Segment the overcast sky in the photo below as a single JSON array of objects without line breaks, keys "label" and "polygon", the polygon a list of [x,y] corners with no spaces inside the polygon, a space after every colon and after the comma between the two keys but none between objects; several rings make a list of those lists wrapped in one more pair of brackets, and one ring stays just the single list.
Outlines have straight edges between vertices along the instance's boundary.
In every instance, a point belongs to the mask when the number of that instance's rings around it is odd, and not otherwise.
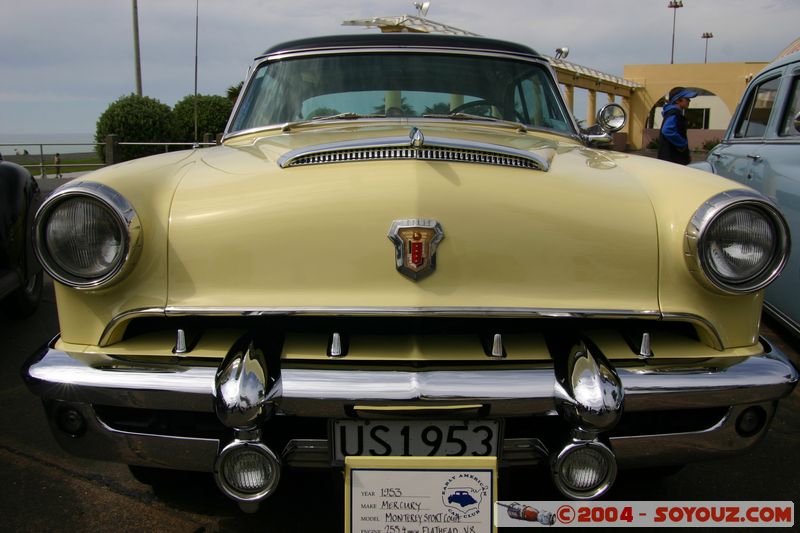
[{"label": "overcast sky", "polygon": [[[131,0],[0,0],[0,134],[93,133],[97,118],[113,100],[135,91]],[[486,36],[520,42],[551,56],[558,46],[570,47],[569,61],[621,76],[624,64],[669,63],[673,14],[664,0],[433,0],[427,17]],[[285,40],[317,35],[375,31],[341,25],[341,20],[415,13],[412,0],[200,0],[199,43],[199,93],[224,95],[226,88],[242,80],[253,57],[268,47]],[[684,8],[677,10],[675,63],[702,63],[705,43],[700,37],[703,32],[714,32],[709,45],[709,62],[770,61],[800,34],[800,0],[684,0]],[[193,90],[195,0],[138,0],[143,93],[171,106]]]}]

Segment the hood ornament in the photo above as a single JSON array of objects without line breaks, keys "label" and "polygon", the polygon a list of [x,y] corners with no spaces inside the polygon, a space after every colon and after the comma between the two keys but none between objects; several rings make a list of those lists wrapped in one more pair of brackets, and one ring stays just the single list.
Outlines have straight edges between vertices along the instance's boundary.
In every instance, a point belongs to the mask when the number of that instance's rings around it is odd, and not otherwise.
[{"label": "hood ornament", "polygon": [[422,131],[416,127],[412,127],[409,134],[410,142],[410,146],[414,149],[418,150],[423,148],[425,140]]},{"label": "hood ornament", "polygon": [[438,221],[430,219],[403,219],[394,221],[389,229],[388,236],[395,246],[396,267],[399,272],[409,278],[416,281],[434,272],[436,265],[436,249],[444,237],[444,232]]}]

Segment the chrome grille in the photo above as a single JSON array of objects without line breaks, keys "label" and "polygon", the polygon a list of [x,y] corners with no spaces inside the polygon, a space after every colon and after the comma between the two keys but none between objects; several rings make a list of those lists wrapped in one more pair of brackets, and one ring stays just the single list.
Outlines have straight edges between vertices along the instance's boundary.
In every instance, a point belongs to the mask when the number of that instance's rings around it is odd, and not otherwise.
[{"label": "chrome grille", "polygon": [[510,155],[478,150],[431,146],[419,149],[404,147],[359,148],[317,152],[303,155],[294,158],[285,166],[290,167],[348,162],[383,160],[421,160],[430,161],[461,162],[502,166],[535,170],[545,170],[537,160]]}]

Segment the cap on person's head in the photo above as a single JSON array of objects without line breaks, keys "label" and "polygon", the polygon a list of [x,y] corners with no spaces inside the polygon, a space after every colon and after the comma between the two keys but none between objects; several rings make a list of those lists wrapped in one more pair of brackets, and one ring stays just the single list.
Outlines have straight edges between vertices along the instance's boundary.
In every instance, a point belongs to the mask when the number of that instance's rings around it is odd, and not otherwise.
[{"label": "cap on person's head", "polygon": [[693,98],[697,96],[697,92],[683,87],[675,87],[669,91],[669,103],[674,103],[681,98],[685,98],[689,99]]}]

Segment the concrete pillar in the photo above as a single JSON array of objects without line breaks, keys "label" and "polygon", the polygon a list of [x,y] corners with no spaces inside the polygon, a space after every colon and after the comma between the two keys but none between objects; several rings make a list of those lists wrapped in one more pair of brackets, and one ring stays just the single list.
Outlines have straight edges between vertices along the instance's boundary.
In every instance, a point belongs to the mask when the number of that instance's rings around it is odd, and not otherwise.
[{"label": "concrete pillar", "polygon": [[393,90],[385,91],[385,111],[388,115],[390,110],[393,110],[393,112],[397,112],[396,110],[402,109],[402,99],[400,91]]},{"label": "concrete pillar", "polygon": [[628,133],[630,132],[631,123],[633,118],[631,114],[631,104],[630,97],[622,97],[621,104],[626,113],[627,117],[627,123],[625,127],[624,127],[622,131]]},{"label": "concrete pillar", "polygon": [[588,90],[588,98],[587,115],[586,122],[589,127],[595,124],[597,111],[596,106],[596,102],[597,90]]},{"label": "concrete pillar", "polygon": [[568,109],[573,114],[574,106],[574,86],[570,85],[564,85],[564,94]]}]

